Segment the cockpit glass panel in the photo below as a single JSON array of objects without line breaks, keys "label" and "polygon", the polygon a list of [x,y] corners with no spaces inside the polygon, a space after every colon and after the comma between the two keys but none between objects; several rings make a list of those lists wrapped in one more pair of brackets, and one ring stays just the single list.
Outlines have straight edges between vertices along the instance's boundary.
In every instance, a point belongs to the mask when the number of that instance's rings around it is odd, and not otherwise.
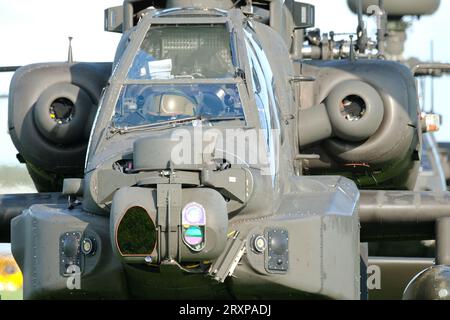
[{"label": "cockpit glass panel", "polygon": [[188,25],[182,26],[176,25],[152,26],[145,37],[135,57],[128,74],[128,80],[181,79],[222,78],[234,78],[234,70],[230,40],[230,33],[224,23],[219,25]]},{"label": "cockpit glass panel", "polygon": [[185,119],[195,117],[217,122],[228,120],[244,121],[244,113],[239,95],[238,88],[236,84],[145,84],[130,84],[124,86],[122,90],[115,110],[115,114],[112,119],[114,127],[119,128],[128,128],[151,124],[165,123],[168,121]]}]

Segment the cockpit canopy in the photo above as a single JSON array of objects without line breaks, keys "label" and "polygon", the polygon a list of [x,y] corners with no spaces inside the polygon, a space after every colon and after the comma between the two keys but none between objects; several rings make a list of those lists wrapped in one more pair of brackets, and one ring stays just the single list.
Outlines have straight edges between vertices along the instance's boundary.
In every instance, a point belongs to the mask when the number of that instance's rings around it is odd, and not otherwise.
[{"label": "cockpit canopy", "polygon": [[116,105],[115,114],[112,120],[113,126],[117,128],[126,128],[163,123],[191,118],[205,119],[217,121],[224,120],[244,120],[244,114],[239,92],[239,81],[236,75],[235,51],[232,45],[233,41],[232,35],[227,24],[223,23],[211,24],[151,24],[137,51],[124,82]]},{"label": "cockpit canopy", "polygon": [[208,78],[234,78],[234,70],[230,40],[230,33],[224,23],[220,25],[174,25],[152,26],[145,37],[135,58],[128,74],[128,79],[185,79]]}]

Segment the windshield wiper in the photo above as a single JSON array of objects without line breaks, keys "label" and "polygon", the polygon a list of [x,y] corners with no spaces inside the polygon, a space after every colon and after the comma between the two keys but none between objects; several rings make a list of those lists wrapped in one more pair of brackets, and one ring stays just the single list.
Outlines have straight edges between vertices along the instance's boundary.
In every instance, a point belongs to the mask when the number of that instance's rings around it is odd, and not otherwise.
[{"label": "windshield wiper", "polygon": [[110,134],[107,138],[109,139],[117,133],[121,134],[125,134],[131,132],[139,131],[144,130],[156,128],[160,129],[175,125],[195,121],[202,121],[215,122],[226,121],[241,120],[245,120],[244,116],[226,117],[219,117],[205,116],[200,115],[191,117],[175,119],[160,122],[144,124],[144,125],[129,127],[115,127],[113,122],[109,128],[109,134]]},{"label": "windshield wiper", "polygon": [[239,116],[221,117],[209,117],[205,116],[200,119],[202,120],[212,122],[228,121],[239,120],[245,120],[245,117],[243,116]]},{"label": "windshield wiper", "polygon": [[113,135],[117,134],[115,133],[124,134],[130,132],[137,131],[154,128],[159,127],[164,127],[170,125],[183,123],[187,122],[191,122],[196,120],[200,120],[203,118],[200,116],[194,116],[192,117],[182,118],[169,120],[160,122],[150,123],[142,125],[130,127],[115,127],[113,122],[110,127],[110,133]]}]

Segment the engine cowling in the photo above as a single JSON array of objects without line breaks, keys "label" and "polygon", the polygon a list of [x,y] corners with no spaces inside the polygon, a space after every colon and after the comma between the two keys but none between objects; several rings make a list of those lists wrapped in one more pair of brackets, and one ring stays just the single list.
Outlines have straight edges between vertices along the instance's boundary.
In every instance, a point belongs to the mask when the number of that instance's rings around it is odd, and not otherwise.
[{"label": "engine cowling", "polygon": [[[362,188],[412,189],[415,183],[420,165],[421,136],[422,134],[419,116],[420,112],[414,79],[410,71],[399,63],[384,61],[336,61],[332,62],[318,62],[313,66],[306,66],[304,72],[316,78],[315,84],[303,87],[303,96],[310,97],[304,100],[299,115],[299,140],[302,153],[319,155],[320,159],[304,160],[305,173],[313,174],[340,174],[353,179]],[[308,89],[312,94],[307,94]]]},{"label": "engine cowling", "polygon": [[64,177],[77,177],[83,175],[84,163],[88,140],[102,90],[105,86],[111,74],[111,63],[44,63],[29,65],[18,69],[13,78],[10,86],[8,124],[9,132],[13,142],[19,152],[19,159],[25,162],[38,191],[43,192],[60,191]]}]

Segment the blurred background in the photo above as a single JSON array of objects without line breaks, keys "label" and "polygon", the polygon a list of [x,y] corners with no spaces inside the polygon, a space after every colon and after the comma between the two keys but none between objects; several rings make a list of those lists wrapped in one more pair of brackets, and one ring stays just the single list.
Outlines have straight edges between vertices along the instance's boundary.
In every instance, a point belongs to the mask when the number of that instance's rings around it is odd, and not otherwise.
[{"label": "blurred background", "polygon": [[[68,37],[73,36],[73,52],[75,61],[112,61],[120,35],[103,32],[103,13],[105,8],[122,4],[122,0],[41,0],[37,1],[29,0],[0,0],[0,66],[18,66],[47,61],[66,61],[68,51]],[[414,24],[409,30],[405,56],[418,58],[423,61],[429,61],[433,55],[435,61],[450,62],[450,18],[450,1],[441,1],[441,7],[435,15],[420,18],[407,18]],[[23,193],[36,192],[24,166],[16,160],[16,150],[7,133],[7,110],[9,86],[13,73],[0,73],[0,193]],[[316,6],[316,26],[322,33],[332,31],[339,33],[355,33],[357,25],[357,17],[348,9],[346,0],[303,0]],[[434,79],[433,85],[430,79],[421,82],[420,96],[424,110],[430,110],[434,100],[435,112],[443,116],[443,125],[436,137],[441,142],[450,142],[450,111],[447,105],[448,98],[447,93],[450,88],[450,77]],[[0,295],[2,299],[20,299],[22,282],[20,271],[11,256],[9,244],[0,244]],[[364,17],[370,36],[375,39],[376,27],[374,18]]]}]

